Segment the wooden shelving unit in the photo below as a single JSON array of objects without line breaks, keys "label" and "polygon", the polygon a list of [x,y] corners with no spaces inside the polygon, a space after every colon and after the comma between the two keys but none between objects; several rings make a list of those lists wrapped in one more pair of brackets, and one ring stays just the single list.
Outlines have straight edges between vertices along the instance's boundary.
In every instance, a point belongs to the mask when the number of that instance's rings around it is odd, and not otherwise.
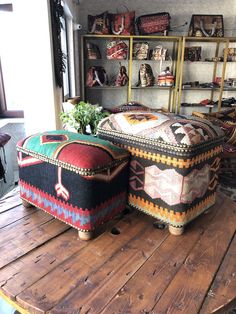
[{"label": "wooden shelving unit", "polygon": [[[88,100],[91,93],[96,91],[97,98],[100,93],[107,93],[112,92],[111,97],[107,94],[107,99],[112,99],[122,95],[123,102],[129,102],[135,100],[139,97],[137,93],[142,93],[142,98],[145,98],[148,92],[152,91],[152,101],[155,102],[156,96],[159,91],[165,93],[168,97],[167,104],[168,110],[178,113],[180,112],[182,96],[186,91],[193,92],[209,91],[209,98],[211,102],[215,96],[218,103],[217,111],[221,110],[221,105],[224,92],[236,92],[236,87],[227,87],[223,84],[219,87],[183,87],[184,77],[184,67],[188,67],[190,72],[192,65],[196,64],[200,67],[208,66],[212,65],[211,74],[212,83],[217,76],[217,72],[221,69],[220,77],[223,83],[227,72],[227,64],[233,64],[233,61],[227,61],[227,50],[232,42],[236,44],[236,38],[232,37],[224,37],[220,38],[212,37],[190,37],[168,36],[141,36],[137,35],[133,36],[107,35],[85,35],[81,37],[81,93],[83,99]],[[159,86],[155,85],[150,87],[146,87],[136,86],[137,77],[139,64],[148,63],[153,67],[159,68],[159,61],[151,60],[139,60],[133,59],[133,44],[136,42],[148,42],[153,46],[156,44],[168,45],[172,60],[172,70],[175,77],[175,82],[173,86]],[[111,85],[104,86],[86,87],[86,81],[87,69],[93,65],[102,65],[105,69],[110,66],[111,72],[118,68],[120,62],[126,66],[129,79],[127,86],[122,87],[118,87]],[[186,46],[196,44],[200,45],[204,43],[211,45],[213,53],[209,57],[223,57],[223,61],[221,60],[217,61],[203,60],[193,62],[184,60],[184,52]],[[127,60],[112,60],[106,59],[106,45],[108,40],[120,39],[126,42],[128,49]],[[92,60],[86,59],[86,42],[92,42],[100,46],[102,55],[101,59]],[[222,55],[222,49],[224,49],[224,55]],[[122,101],[116,105],[121,105]],[[160,108],[164,105],[160,103]],[[163,61],[164,64],[168,61]],[[209,111],[213,110],[210,107]]]},{"label": "wooden shelving unit", "polygon": [[[206,90],[210,91],[210,96],[209,98],[212,102],[216,92],[218,93],[217,99],[218,103],[217,111],[220,111],[222,102],[223,94],[224,91],[231,92],[235,92],[236,88],[232,87],[225,87],[224,82],[226,75],[226,68],[228,63],[233,63],[233,61],[227,61],[227,53],[229,46],[230,48],[230,43],[236,43],[236,38],[232,38],[224,37],[220,38],[212,37],[183,37],[182,42],[181,58],[180,67],[179,74],[180,72],[179,86],[178,99],[177,104],[178,102],[178,107],[176,108],[176,112],[180,113],[182,93],[185,91],[206,91]],[[221,64],[222,69],[221,70],[221,85],[218,87],[184,87],[183,84],[184,75],[183,70],[184,66],[188,66],[190,67],[192,63],[196,63],[203,67],[205,63],[212,64],[212,82],[214,81],[217,75],[216,74],[218,69],[218,65]],[[220,57],[220,45],[224,52],[223,57],[223,61],[204,61],[206,60],[190,62],[192,61],[185,61],[184,58],[185,47],[192,43],[200,45],[203,43],[207,43],[210,45],[215,45],[214,55],[208,57],[216,57],[216,58]],[[213,109],[211,108],[208,110],[210,111]]]},{"label": "wooden shelving unit", "polygon": [[[144,92],[162,90],[167,93],[168,110],[173,110],[176,106],[177,97],[179,85],[179,75],[178,71],[180,62],[182,38],[177,36],[125,36],[103,35],[84,35],[81,39],[81,75],[82,79],[81,84],[82,98],[86,100],[89,99],[89,92],[97,90],[98,91],[117,90],[126,91],[126,101],[129,102],[134,100],[136,91],[141,90]],[[140,63],[150,63],[158,68],[159,68],[159,61],[151,60],[139,60],[133,59],[133,44],[136,42],[149,42],[153,45],[161,43],[168,43],[170,47],[170,51],[172,62],[172,70],[175,77],[175,84],[172,86],[159,86],[155,85],[150,87],[135,86],[134,77],[137,81],[138,74],[136,70]],[[94,87],[86,87],[86,76],[88,67],[94,65],[102,65],[105,69],[107,65],[118,66],[119,62],[122,62],[127,67],[129,79],[127,86],[123,87],[110,86]],[[106,59],[106,43],[113,39],[120,39],[125,41],[128,46],[128,54],[126,60],[110,60]],[[92,42],[102,47],[101,51],[102,55],[102,59],[90,60],[86,59],[86,42]],[[162,61],[164,65],[167,61]],[[133,67],[135,63],[136,67]]]}]

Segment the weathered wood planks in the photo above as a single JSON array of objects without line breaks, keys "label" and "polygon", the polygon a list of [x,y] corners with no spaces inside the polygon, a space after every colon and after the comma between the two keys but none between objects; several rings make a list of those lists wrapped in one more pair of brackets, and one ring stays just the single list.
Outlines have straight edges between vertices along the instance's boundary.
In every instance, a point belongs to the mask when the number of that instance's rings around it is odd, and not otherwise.
[{"label": "weathered wood planks", "polygon": [[[201,314],[215,312],[213,311],[218,311],[223,310],[224,306],[232,302],[236,303],[236,244],[236,235],[235,235],[229,247],[223,262],[220,267],[215,278],[213,283],[209,290],[204,302],[203,306],[200,312]],[[236,307],[235,303],[234,305],[235,309]]]},{"label": "weathered wood planks", "polygon": [[0,213],[0,291],[30,313],[72,314],[79,313],[101,313],[105,314],[119,313],[126,314],[147,313],[151,314],[162,313],[210,313],[218,310],[222,311],[236,299],[236,205],[221,194],[215,206],[190,224],[183,235],[178,237],[170,235],[167,229],[160,230],[153,227],[154,219],[137,211],[114,220],[107,225],[104,232],[93,240],[86,242],[79,240],[76,230],[37,209],[24,209],[21,205]]}]

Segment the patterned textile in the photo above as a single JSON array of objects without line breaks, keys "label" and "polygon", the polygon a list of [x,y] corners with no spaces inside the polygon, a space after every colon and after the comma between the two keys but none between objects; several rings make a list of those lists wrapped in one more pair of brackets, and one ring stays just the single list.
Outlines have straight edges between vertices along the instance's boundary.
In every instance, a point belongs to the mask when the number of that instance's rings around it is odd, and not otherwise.
[{"label": "patterned textile", "polygon": [[208,121],[197,118],[180,115],[167,114],[156,112],[147,113],[142,111],[140,112],[135,112],[119,113],[103,120],[99,123],[99,128],[104,130],[115,132],[118,136],[123,133],[127,134],[126,138],[128,138],[128,134],[132,134],[135,141],[136,136],[144,138],[151,143],[156,144],[167,143],[173,146],[181,143],[184,146],[190,146],[212,140],[223,136],[223,132]]},{"label": "patterned textile", "polygon": [[214,204],[220,160],[219,156],[222,151],[223,134],[220,129],[216,127],[206,120],[185,116],[152,112],[140,112],[134,111],[114,114],[101,121],[98,127],[98,136],[111,141],[128,150],[131,154],[129,186],[129,194],[128,198],[129,204],[173,226],[182,227],[209,207]]},{"label": "patterned textile", "polygon": [[18,153],[20,195],[24,200],[49,213],[59,219],[82,231],[89,231],[94,229],[99,225],[108,220],[125,208],[126,202],[128,175],[128,163],[129,153],[126,151],[106,141],[90,136],[82,135],[65,131],[52,131],[31,136],[19,142],[17,147]]},{"label": "patterned textile", "polygon": [[[74,171],[77,173],[89,175],[108,169],[124,160],[127,160],[128,157],[126,152],[118,147],[113,145],[107,141],[91,136],[61,130],[59,131],[51,131],[30,136],[18,143],[18,150],[27,154],[35,158],[28,158],[28,162],[34,162],[31,160],[36,159],[48,162],[69,170]],[[20,153],[19,163],[26,163],[26,160],[21,161],[21,155]]]},{"label": "patterned textile", "polygon": [[151,111],[151,109],[145,106],[140,103],[131,101],[131,102],[126,103],[119,106],[115,107],[109,109],[110,112],[115,113],[129,111]]}]

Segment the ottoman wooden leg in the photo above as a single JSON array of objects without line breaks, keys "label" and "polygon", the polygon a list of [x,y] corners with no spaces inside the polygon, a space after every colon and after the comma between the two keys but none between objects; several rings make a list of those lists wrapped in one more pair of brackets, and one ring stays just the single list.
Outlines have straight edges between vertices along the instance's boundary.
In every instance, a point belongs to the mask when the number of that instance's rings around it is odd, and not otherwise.
[{"label": "ottoman wooden leg", "polygon": [[184,231],[184,227],[174,227],[170,225],[169,226],[169,232],[173,235],[182,235]]},{"label": "ottoman wooden leg", "polygon": [[34,207],[32,204],[23,199],[22,200],[22,204],[25,208],[29,208]]},{"label": "ottoman wooden leg", "polygon": [[86,241],[91,240],[93,237],[93,231],[84,232],[82,231],[78,231],[78,235],[81,240]]}]

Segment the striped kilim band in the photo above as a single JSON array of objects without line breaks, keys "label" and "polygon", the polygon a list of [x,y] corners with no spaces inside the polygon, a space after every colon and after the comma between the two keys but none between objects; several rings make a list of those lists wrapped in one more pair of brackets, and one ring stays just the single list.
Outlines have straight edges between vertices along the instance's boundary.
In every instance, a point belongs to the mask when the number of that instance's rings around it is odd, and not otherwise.
[{"label": "striped kilim band", "polygon": [[176,158],[164,155],[157,154],[150,152],[144,151],[140,149],[126,145],[123,145],[119,144],[119,146],[123,148],[128,150],[131,154],[131,155],[150,160],[160,163],[168,165],[172,165],[173,167],[184,168],[189,168],[193,166],[209,159],[220,154],[222,151],[222,147],[221,145],[214,148],[207,152],[205,152],[196,156],[191,159],[188,159]]},{"label": "striped kilim band", "polygon": [[128,195],[128,203],[133,206],[149,215],[159,219],[164,222],[177,227],[181,227],[185,225],[199,215],[208,208],[213,205],[214,205],[216,197],[216,193],[215,192],[201,201],[196,205],[189,209],[185,212],[178,212],[164,208],[153,203],[131,194]]},{"label": "striped kilim band", "polygon": [[126,191],[122,192],[117,195],[110,198],[93,208],[82,208],[73,204],[68,203],[33,186],[22,180],[20,180],[20,194],[21,198],[25,200],[29,203],[41,209],[75,228],[83,231],[87,231],[95,229],[97,225],[99,225],[113,218],[117,214],[125,207],[126,201]]}]

